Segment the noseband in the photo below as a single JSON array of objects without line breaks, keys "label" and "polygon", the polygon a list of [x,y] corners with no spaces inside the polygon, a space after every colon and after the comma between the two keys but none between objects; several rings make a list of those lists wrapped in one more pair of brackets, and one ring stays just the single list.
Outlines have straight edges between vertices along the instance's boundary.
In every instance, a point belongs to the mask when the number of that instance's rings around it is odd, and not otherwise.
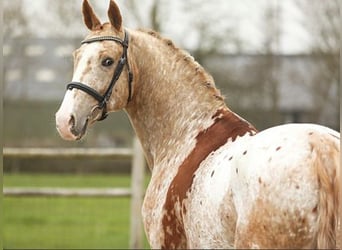
[{"label": "noseband", "polygon": [[97,106],[92,110],[98,109],[102,110],[101,117],[96,120],[100,121],[106,118],[108,114],[107,111],[107,103],[109,100],[113,89],[122,72],[125,65],[127,66],[128,76],[128,89],[129,93],[127,103],[131,100],[133,75],[130,69],[127,57],[127,51],[129,43],[129,36],[127,31],[125,29],[125,35],[124,40],[117,37],[111,36],[103,36],[91,38],[85,40],[80,43],[84,44],[103,41],[113,41],[118,43],[122,45],[123,51],[118,63],[114,71],[114,73],[110,83],[105,93],[102,96],[99,92],[85,84],[80,82],[72,82],[67,85],[67,90],[71,90],[74,88],[81,90],[92,96],[94,98],[99,102]]}]

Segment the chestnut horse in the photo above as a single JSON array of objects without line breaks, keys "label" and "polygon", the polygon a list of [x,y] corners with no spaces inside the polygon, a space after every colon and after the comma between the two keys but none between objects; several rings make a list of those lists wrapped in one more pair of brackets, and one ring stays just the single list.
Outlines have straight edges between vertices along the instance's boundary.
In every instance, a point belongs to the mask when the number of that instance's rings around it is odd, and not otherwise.
[{"label": "chestnut horse", "polygon": [[172,41],[163,38],[153,31],[132,30],[123,28],[121,13],[116,4],[111,0],[108,11],[109,22],[101,23],[88,2],[84,0],[83,5],[84,21],[90,32],[81,45],[74,53],[74,73],[60,108],[56,114],[56,126],[62,138],[69,140],[79,140],[85,133],[88,125],[105,118],[107,113],[124,109],[127,113],[141,143],[152,174],[141,211],[148,240],[152,248],[311,248],[336,248],[336,232],[339,221],[338,209],[339,197],[339,167],[340,137],[339,133],[322,126],[310,124],[289,124],[275,127],[259,132],[249,123],[230,110],[226,105],[211,76],[187,53],[176,47]]}]

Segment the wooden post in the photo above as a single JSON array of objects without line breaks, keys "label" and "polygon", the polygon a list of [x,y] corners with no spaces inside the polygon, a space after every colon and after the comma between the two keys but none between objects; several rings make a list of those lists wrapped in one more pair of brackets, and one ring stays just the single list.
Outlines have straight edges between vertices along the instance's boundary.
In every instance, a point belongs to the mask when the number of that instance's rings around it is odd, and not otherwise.
[{"label": "wooden post", "polygon": [[143,249],[143,231],[141,215],[141,209],[143,200],[144,188],[144,182],[145,162],[144,157],[140,143],[136,136],[134,137],[133,146],[132,171],[131,189],[132,193],[131,200],[130,230],[130,238],[129,247],[132,249]]}]

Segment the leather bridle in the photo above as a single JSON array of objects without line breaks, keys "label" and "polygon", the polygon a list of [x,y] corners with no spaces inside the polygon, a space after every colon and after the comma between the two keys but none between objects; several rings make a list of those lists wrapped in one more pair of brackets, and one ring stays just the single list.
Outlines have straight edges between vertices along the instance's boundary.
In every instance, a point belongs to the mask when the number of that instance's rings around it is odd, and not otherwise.
[{"label": "leather bridle", "polygon": [[131,72],[127,57],[127,52],[129,44],[129,36],[127,31],[125,29],[125,35],[123,40],[117,37],[111,36],[103,36],[90,38],[85,40],[80,43],[85,44],[96,42],[105,41],[113,41],[118,43],[122,45],[123,49],[122,54],[114,71],[114,73],[110,83],[107,89],[102,96],[99,92],[85,84],[80,82],[72,82],[67,85],[67,90],[71,90],[75,88],[83,91],[90,95],[98,101],[98,105],[93,108],[92,113],[96,110],[102,110],[102,115],[96,120],[100,121],[106,118],[108,114],[107,111],[107,103],[109,100],[113,89],[122,72],[125,65],[126,65],[128,73],[128,89],[129,93],[127,103],[131,100],[132,96],[132,89],[133,73]]}]

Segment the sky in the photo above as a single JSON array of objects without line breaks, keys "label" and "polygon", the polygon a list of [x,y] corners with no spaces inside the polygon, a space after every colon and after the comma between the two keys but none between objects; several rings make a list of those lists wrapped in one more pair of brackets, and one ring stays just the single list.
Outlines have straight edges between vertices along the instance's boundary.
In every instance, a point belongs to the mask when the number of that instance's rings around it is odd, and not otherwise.
[{"label": "sky", "polygon": [[[163,4],[162,12],[165,17],[163,34],[187,49],[191,49],[197,42],[197,38],[195,33],[190,30],[194,19],[199,18],[211,20],[217,16],[222,16],[220,24],[224,26],[229,24],[240,39],[247,44],[244,49],[245,52],[257,52],[261,45],[264,33],[268,29],[262,22],[263,8],[268,5],[280,4],[281,14],[277,16],[283,34],[279,37],[279,52],[286,54],[294,54],[307,52],[310,45],[310,37],[301,24],[303,17],[296,5],[296,0],[214,0],[210,1],[192,0],[186,0],[192,4],[194,8],[184,12],[184,0],[180,0],[166,1],[162,0]],[[38,31],[34,34],[39,37],[45,37],[57,34],[63,34],[63,30],[66,30],[62,23],[59,22],[57,14],[49,6],[49,0],[23,0],[24,8],[30,18],[31,29]],[[78,21],[72,24],[68,27],[66,36],[83,36],[88,33],[83,24],[81,14],[81,6],[82,0],[75,0],[80,7],[78,13],[74,14]],[[132,29],[142,25],[135,23],[130,12],[133,12],[124,5],[124,0],[118,0],[117,3],[121,9],[125,24]],[[101,0],[90,0],[90,4],[96,2],[97,6],[96,11],[101,20],[106,21],[106,12],[109,1]],[[142,5],[139,7],[140,15],[144,18],[148,12],[150,0],[146,0],[138,2]],[[234,52],[234,48],[228,46],[226,49],[230,52]],[[219,29],[220,25],[215,25],[212,30]],[[39,26],[39,30],[35,29]]]}]

